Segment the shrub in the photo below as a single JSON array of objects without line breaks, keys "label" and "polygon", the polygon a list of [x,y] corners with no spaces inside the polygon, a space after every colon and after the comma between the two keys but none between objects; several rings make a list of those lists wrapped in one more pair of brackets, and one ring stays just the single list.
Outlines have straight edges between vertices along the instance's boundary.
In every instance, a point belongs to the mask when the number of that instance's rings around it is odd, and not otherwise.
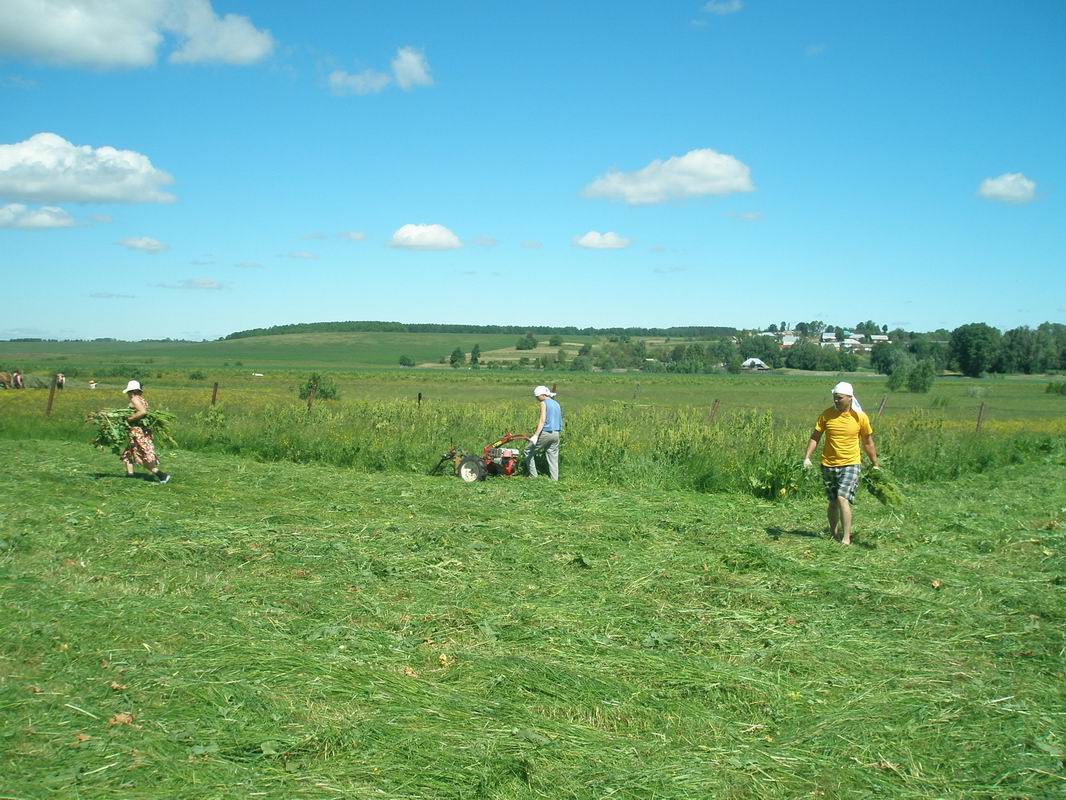
[{"label": "shrub", "polygon": [[323,400],[334,400],[339,398],[339,391],[334,380],[328,375],[323,376],[317,372],[313,372],[299,388],[299,397],[306,400],[313,384],[315,387],[315,398]]},{"label": "shrub", "polygon": [[407,367],[414,367],[415,363],[414,359],[408,355],[404,354],[399,358],[399,362],[400,366]]},{"label": "shrub", "polygon": [[201,371],[197,370],[190,373],[189,376],[189,380],[202,381],[207,379],[207,376]]},{"label": "shrub", "polygon": [[1046,393],[1055,394],[1066,395],[1066,382],[1050,382],[1046,388]]},{"label": "shrub", "polygon": [[917,393],[927,393],[932,387],[935,377],[935,367],[932,359],[923,359],[917,362],[907,377],[907,384],[909,391]]}]

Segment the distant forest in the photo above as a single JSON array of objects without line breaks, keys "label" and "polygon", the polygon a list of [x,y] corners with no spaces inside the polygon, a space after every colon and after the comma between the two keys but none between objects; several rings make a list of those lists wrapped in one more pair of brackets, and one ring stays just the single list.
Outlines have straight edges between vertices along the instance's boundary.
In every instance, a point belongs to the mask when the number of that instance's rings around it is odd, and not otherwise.
[{"label": "distant forest", "polygon": [[376,321],[347,321],[340,322],[301,323],[258,328],[235,332],[222,338],[228,340],[273,335],[301,333],[344,332],[445,333],[476,334],[502,334],[571,335],[618,337],[634,336],[708,339],[732,336],[737,333],[737,328],[717,326],[688,326],[664,328],[626,327],[605,328],[565,326],[480,325],[462,324],[407,323]]}]

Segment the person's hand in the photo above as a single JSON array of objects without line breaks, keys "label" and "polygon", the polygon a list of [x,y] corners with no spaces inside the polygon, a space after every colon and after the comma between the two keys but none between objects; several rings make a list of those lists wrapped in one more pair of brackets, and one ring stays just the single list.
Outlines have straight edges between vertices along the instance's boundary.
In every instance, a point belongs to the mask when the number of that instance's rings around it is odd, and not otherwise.
[{"label": "person's hand", "polygon": [[803,469],[806,470],[812,468],[812,463],[810,457],[805,457],[803,461]]},{"label": "person's hand", "polygon": [[536,445],[539,437],[538,435],[534,435],[529,438],[529,440],[531,445]]}]

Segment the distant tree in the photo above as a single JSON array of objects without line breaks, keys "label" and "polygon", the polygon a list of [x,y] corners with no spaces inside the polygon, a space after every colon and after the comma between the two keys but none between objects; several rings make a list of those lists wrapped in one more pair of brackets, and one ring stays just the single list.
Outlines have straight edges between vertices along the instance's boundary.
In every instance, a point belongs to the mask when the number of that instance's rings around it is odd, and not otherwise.
[{"label": "distant tree", "polygon": [[473,348],[470,355],[470,362],[471,366],[478,366],[480,362],[480,346],[476,343]]},{"label": "distant tree", "polygon": [[843,351],[839,351],[839,370],[847,372],[853,372],[857,370],[859,365],[859,358],[854,354],[849,352]]},{"label": "distant tree", "polygon": [[586,342],[579,348],[578,355],[581,356],[589,356],[592,351],[592,343]]},{"label": "distant tree", "polygon": [[413,358],[406,354],[401,356],[399,360],[399,364],[404,367],[414,367],[416,362]]},{"label": "distant tree", "polygon": [[535,335],[531,332],[529,332],[516,343],[516,350],[532,350],[536,348],[538,344],[538,341]]},{"label": "distant tree", "polygon": [[775,333],[778,332],[778,327],[775,323],[771,323],[767,330],[769,332]]},{"label": "distant tree", "polygon": [[779,331],[784,332],[786,332],[788,329],[787,323],[785,321],[781,321],[779,328]]},{"label": "distant tree", "polygon": [[952,332],[949,345],[952,358],[958,365],[963,374],[972,377],[978,377],[991,368],[999,346],[1000,331],[984,323],[972,323],[958,327]]},{"label": "distant tree", "polygon": [[562,345],[563,341],[561,336],[557,334],[550,336],[549,342],[549,346],[554,347],[559,347]]},{"label": "distant tree", "polygon": [[907,384],[909,391],[916,393],[927,393],[931,389],[935,379],[936,371],[933,361],[930,359],[923,359],[916,362],[907,377]]},{"label": "distant tree", "polygon": [[822,348],[810,341],[801,341],[794,345],[788,352],[785,358],[785,364],[788,368],[804,370],[818,370],[820,354]]},{"label": "distant tree", "polygon": [[872,347],[870,355],[870,359],[871,367],[879,373],[887,375],[890,374],[895,357],[899,350],[897,347],[889,343],[879,342]]},{"label": "distant tree", "polygon": [[206,374],[198,370],[189,374],[189,379],[199,381],[206,380],[207,378]]},{"label": "distant tree", "polygon": [[465,362],[465,355],[462,349],[457,346],[450,355],[449,362],[453,369],[462,366]]},{"label": "distant tree", "polygon": [[840,369],[840,354],[835,348],[829,347],[820,347],[818,356],[817,369],[824,371],[836,371]]},{"label": "distant tree", "polygon": [[591,371],[593,366],[591,358],[587,355],[579,355],[573,359],[570,365],[570,371]]},{"label": "distant tree", "polygon": [[556,354],[556,362],[561,366],[565,364],[567,359],[567,352],[563,348],[559,348]]},{"label": "distant tree", "polygon": [[796,333],[802,336],[806,336],[809,331],[809,327],[808,323],[804,322],[800,322],[796,324],[795,329]]}]

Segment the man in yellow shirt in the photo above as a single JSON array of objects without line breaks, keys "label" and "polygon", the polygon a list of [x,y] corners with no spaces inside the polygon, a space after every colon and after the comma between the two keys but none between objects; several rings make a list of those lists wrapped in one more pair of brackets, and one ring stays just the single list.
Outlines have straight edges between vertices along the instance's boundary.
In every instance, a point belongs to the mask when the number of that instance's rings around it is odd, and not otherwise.
[{"label": "man in yellow shirt", "polygon": [[851,509],[861,474],[860,442],[875,470],[880,469],[872,436],[873,432],[868,416],[863,412],[850,383],[840,381],[832,391],[834,405],[821,413],[808,442],[803,464],[805,470],[811,467],[811,457],[824,432],[826,437],[821,459],[821,472],[828,499],[827,516],[831,535],[845,545],[851,544],[852,513]]}]

